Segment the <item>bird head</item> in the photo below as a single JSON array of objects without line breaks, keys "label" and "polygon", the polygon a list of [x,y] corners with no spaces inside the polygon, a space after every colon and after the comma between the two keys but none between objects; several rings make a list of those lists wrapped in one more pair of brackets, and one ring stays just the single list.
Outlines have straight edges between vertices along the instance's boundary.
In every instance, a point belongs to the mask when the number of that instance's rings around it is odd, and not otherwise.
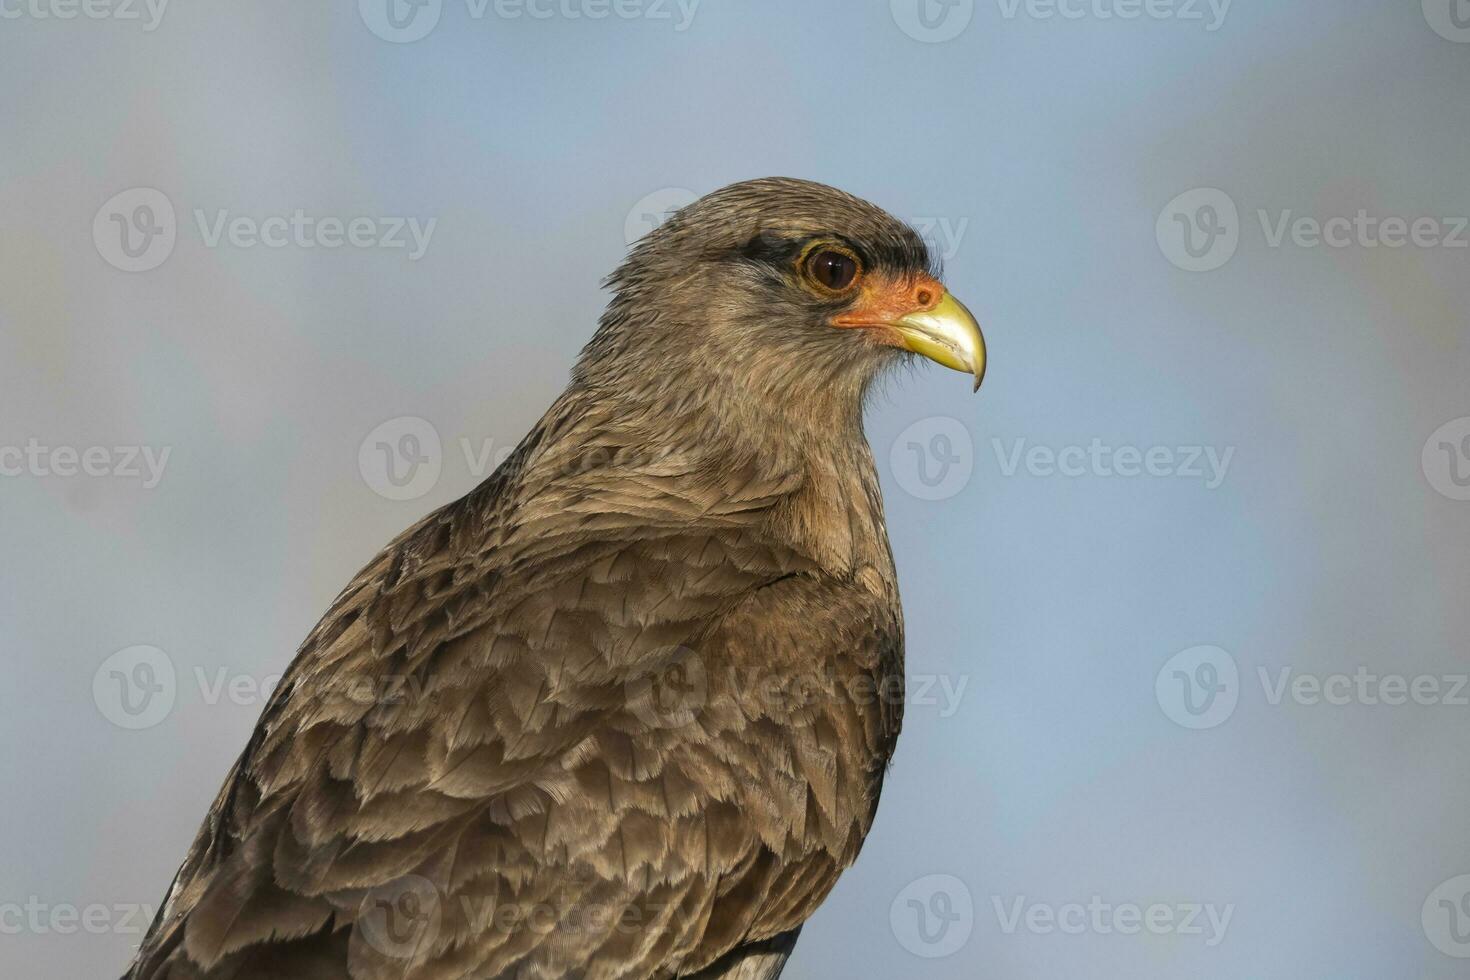
[{"label": "bird head", "polygon": [[633,367],[646,374],[648,352],[658,351],[660,374],[694,385],[728,383],[772,406],[844,399],[859,407],[869,382],[886,367],[916,355],[971,375],[978,390],[986,365],[985,342],[975,318],[946,287],[923,239],[910,226],[870,203],[820,183],[770,177],[726,186],[682,208],[640,241],[608,283],[616,293],[578,371],[586,378],[592,366],[626,384]]}]

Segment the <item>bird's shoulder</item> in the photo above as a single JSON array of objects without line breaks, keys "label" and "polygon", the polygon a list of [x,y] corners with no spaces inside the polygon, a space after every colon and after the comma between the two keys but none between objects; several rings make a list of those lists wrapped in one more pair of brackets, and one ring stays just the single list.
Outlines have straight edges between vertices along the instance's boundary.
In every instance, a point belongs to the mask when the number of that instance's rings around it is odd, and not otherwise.
[{"label": "bird's shoulder", "polygon": [[[712,916],[719,883],[738,873],[770,893],[769,936],[799,924],[860,846],[897,725],[897,707],[873,685],[900,672],[901,626],[885,573],[862,564],[833,567],[785,529],[808,478],[751,461],[715,466],[678,446],[633,450],[617,437],[532,435],[487,483],[401,534],[351,580],[301,647],[209,814],[161,912],[144,953],[220,965],[253,947],[354,920],[371,888],[418,873],[443,894],[465,899],[547,878],[591,881],[626,897],[652,877],[685,881],[686,917]],[[686,956],[722,954],[756,925],[728,915],[686,930]],[[768,688],[803,663],[816,690],[858,691],[858,699],[814,704]],[[446,942],[457,942],[479,927],[467,918],[445,925]],[[746,806],[751,786],[778,774],[760,808]],[[696,704],[678,700],[697,672]],[[357,943],[359,958],[380,952]]]}]

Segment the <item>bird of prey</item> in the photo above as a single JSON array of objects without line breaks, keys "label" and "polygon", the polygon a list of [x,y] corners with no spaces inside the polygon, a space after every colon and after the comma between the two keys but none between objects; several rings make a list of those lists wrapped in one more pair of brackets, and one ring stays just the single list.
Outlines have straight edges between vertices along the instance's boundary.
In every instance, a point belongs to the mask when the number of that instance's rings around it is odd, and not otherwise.
[{"label": "bird of prey", "polygon": [[300,648],[203,822],[127,975],[132,980],[452,980],[772,980],[780,974],[802,925],[856,857],[872,822],[902,716],[903,625],[875,466],[861,426],[864,397],[877,375],[914,353],[982,379],[985,347],[975,319],[941,282],[921,236],[880,208],[823,184],[772,177],[727,186],[680,210],[638,243],[608,282],[613,295],[564,392],[500,467],[468,495],[430,514],[389,544],[343,590]]}]

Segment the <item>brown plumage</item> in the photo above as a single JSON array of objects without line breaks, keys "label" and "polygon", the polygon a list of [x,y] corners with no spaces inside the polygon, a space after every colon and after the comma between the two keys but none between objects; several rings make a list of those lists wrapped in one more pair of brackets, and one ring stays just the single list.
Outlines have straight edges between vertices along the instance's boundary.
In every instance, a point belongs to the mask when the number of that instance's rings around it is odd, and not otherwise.
[{"label": "brown plumage", "polygon": [[[686,208],[645,239],[610,281],[615,295],[568,388],[506,462],[478,488],[408,529],[353,579],[306,640],[213,804],[128,975],[133,980],[257,978],[668,980],[675,977],[771,979],[779,974],[799,929],[857,855],[870,826],[902,715],[902,619],[873,460],[861,432],[861,401],[875,375],[902,355],[891,329],[835,329],[831,318],[912,294],[932,306],[937,288],[922,240],[875,206],[818,184],[772,179],[730,186]],[[859,264],[858,282],[845,284],[845,260],[810,255],[830,245]]]}]

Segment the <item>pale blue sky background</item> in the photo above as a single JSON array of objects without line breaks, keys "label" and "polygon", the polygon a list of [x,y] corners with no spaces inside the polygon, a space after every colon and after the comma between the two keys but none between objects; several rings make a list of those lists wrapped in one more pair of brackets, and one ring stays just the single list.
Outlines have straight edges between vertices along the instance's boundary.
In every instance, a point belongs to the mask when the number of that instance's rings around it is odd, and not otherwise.
[{"label": "pale blue sky background", "polygon": [[[948,14],[970,20],[944,43],[922,43],[904,2],[702,0],[684,31],[672,20],[473,17],[464,0],[446,0],[436,29],[414,44],[375,37],[354,5],[174,1],[149,32],[142,21],[37,18],[51,0],[2,0],[0,21],[0,452],[31,440],[52,447],[170,447],[156,488],[138,477],[0,475],[0,973],[17,977],[116,976],[138,939],[112,906],[156,902],[253,724],[259,699],[211,703],[195,672],[258,680],[277,671],[346,579],[387,539],[477,482],[459,441],[514,445],[563,385],[604,301],[598,284],[626,252],[625,223],[644,195],[676,187],[701,193],[741,178],[796,175],[838,185],[891,210],[958,234],[946,278],[987,326],[991,376],[980,394],[937,367],[901,378],[872,406],[868,433],[881,463],[909,633],[909,672],[965,685],[957,703],[913,704],[870,842],[857,865],[806,929],[790,979],[1083,977],[1299,980],[1464,977],[1447,914],[1430,893],[1470,871],[1470,705],[1275,704],[1257,671],[1446,677],[1470,671],[1470,506],[1443,468],[1421,465],[1432,432],[1470,415],[1470,248],[1271,245],[1259,218],[1470,216],[1470,49],[1429,26],[1451,24],[1449,1],[1339,0],[1336,4],[1236,0],[1216,31],[1205,20],[1100,18],[1128,0],[1098,0],[1077,20],[1037,19],[998,0],[962,3]],[[209,247],[194,216],[412,217],[436,222],[426,250]],[[1008,932],[995,906],[1111,903],[1233,907],[1225,935]],[[1018,439],[1027,447],[1212,447],[1231,463],[1214,490],[1202,478],[1063,476],[1023,464],[1007,475]],[[93,238],[94,216],[118,193],[154,188],[177,212],[177,243],[165,262],[146,273],[119,271]],[[423,495],[402,502],[376,494],[357,457],[364,438],[399,416],[426,419],[444,444],[440,477]],[[124,647],[164,650],[179,679],[173,709],[147,729],[127,730],[109,721],[92,681],[101,664]],[[1237,667],[1234,714],[1213,728],[1189,730],[1172,720],[1154,687],[1166,660],[1201,644],[1222,647]],[[1213,272],[1183,272],[1155,233],[1161,214],[1180,193],[1216,187],[1238,208],[1237,252]],[[957,949],[915,944],[905,890],[927,875],[950,875],[949,906],[973,904],[973,919],[950,924]],[[96,935],[25,926],[5,911],[34,899],[46,907],[105,905],[107,926]],[[906,444],[952,432],[966,478],[926,491]]]}]

